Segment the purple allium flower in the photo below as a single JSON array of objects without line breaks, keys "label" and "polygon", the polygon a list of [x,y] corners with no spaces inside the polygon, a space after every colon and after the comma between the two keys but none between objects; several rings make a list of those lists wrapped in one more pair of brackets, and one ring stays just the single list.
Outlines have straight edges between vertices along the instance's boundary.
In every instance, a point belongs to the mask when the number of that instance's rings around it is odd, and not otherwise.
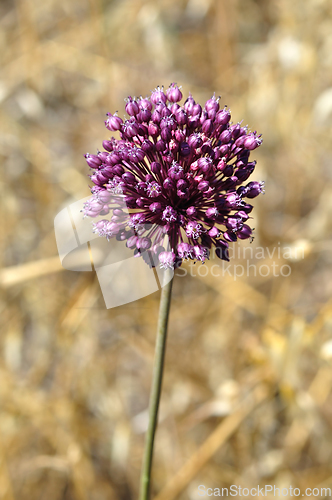
[{"label": "purple allium flower", "polygon": [[116,114],[107,113],[106,128],[120,133],[120,139],[113,138],[103,141],[104,150],[94,155],[86,154],[85,158],[91,170],[92,196],[84,206],[84,216],[95,217],[109,214],[111,220],[103,219],[93,224],[93,232],[108,239],[115,237],[120,241],[126,240],[126,246],[134,250],[135,256],[142,255],[147,263],[157,262],[165,269],[180,265],[184,258],[203,262],[209,258],[211,248],[215,246],[217,257],[228,261],[228,244],[239,239],[252,238],[252,230],[247,223],[253,207],[247,201],[263,192],[264,183],[253,181],[243,185],[255,168],[256,161],[249,162],[250,152],[262,144],[261,136],[238,123],[232,125],[230,111],[225,107],[221,110],[215,94],[205,103],[204,109],[189,95],[181,107],[182,92],[174,82],[165,92],[162,86],[152,91],[150,98],[135,99],[130,96],[126,99],[125,109],[129,117],[123,120]]}]

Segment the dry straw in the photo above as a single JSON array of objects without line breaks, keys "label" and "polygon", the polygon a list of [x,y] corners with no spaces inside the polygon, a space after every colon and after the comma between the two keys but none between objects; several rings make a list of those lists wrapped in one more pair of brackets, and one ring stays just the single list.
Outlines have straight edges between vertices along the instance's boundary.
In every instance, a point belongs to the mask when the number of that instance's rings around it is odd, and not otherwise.
[{"label": "dry straw", "polygon": [[[287,247],[304,250],[287,256],[254,258],[257,265],[290,265],[290,277],[253,275],[215,277],[211,275],[181,278],[174,283],[174,302],[154,467],[154,494],[172,491],[167,498],[197,498],[197,486],[228,487],[233,484],[248,487],[266,483],[282,487],[316,488],[331,487],[332,346],[331,341],[331,228],[332,215],[331,152],[332,103],[331,84],[331,3],[327,0],[287,1],[221,0],[155,2],[144,0],[116,2],[39,2],[18,0],[15,4],[1,3],[1,143],[3,171],[1,178],[1,319],[2,323],[0,377],[0,496],[5,500],[43,498],[50,500],[108,500],[136,498],[147,415],[148,398],[159,295],[155,294],[133,304],[106,311],[95,275],[58,270],[52,219],[61,208],[88,195],[85,163],[81,153],[95,150],[104,131],[102,119],[106,110],[115,109],[122,96],[153,88],[165,81],[182,81],[184,91],[204,102],[216,88],[235,116],[244,116],[244,124],[257,123],[265,139],[263,149],[257,153],[260,177],[266,180],[268,194],[256,203],[254,246],[270,250]],[[256,387],[267,395],[241,419],[238,413]],[[246,266],[246,257],[238,256],[235,263]],[[204,460],[197,460],[197,453],[204,449]],[[219,445],[210,443],[216,431]]]}]

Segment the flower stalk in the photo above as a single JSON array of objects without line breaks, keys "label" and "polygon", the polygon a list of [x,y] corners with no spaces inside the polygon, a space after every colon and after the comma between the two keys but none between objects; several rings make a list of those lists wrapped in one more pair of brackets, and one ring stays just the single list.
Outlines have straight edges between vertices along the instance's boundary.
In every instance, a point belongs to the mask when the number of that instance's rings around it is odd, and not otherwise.
[{"label": "flower stalk", "polygon": [[158,421],[158,414],[161,392],[166,345],[168,321],[170,308],[173,279],[171,279],[162,289],[160,303],[159,315],[156,340],[155,355],[153,373],[149,407],[149,421],[145,441],[145,447],[141,475],[140,491],[139,500],[149,500],[151,477],[151,473],[155,435]]}]

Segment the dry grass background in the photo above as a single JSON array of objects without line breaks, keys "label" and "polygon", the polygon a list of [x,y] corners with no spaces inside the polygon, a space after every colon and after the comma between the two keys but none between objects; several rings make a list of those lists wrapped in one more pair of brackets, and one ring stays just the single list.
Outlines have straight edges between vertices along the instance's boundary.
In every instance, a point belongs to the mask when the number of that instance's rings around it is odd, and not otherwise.
[{"label": "dry grass background", "polygon": [[[242,119],[264,135],[263,147],[253,155],[259,161],[255,178],[266,180],[266,195],[255,201],[255,247],[281,248],[285,246],[303,250],[304,258],[277,259],[277,263],[291,265],[290,277],[197,277],[178,278],[175,282],[161,413],[154,464],[154,494],[158,500],[196,499],[198,484],[215,487],[273,484],[279,487],[332,487],[332,271],[331,267],[332,191],[331,139],[332,117],[332,6],[330,0],[74,0],[66,2],[26,0],[0,2],[1,195],[1,318],[2,324],[0,374],[0,500],[125,500],[136,499],[149,393],[159,293],[118,308],[106,310],[95,275],[62,270],[58,261],[52,219],[64,205],[89,195],[84,152],[94,152],[108,135],[103,123],[105,112],[122,109],[125,96],[145,94],[157,85],[176,81],[203,103],[215,90],[231,108],[234,121]],[[272,264],[268,256],[257,263]]]}]

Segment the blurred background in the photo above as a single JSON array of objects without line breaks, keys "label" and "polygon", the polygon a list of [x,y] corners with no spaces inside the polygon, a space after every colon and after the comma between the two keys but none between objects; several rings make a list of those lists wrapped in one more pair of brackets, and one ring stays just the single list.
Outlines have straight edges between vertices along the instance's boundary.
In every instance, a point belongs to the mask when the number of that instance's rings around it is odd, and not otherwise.
[{"label": "blurred background", "polygon": [[[197,487],[263,486],[310,488],[332,487],[332,257],[332,139],[332,3],[326,0],[76,0],[69,2],[26,0],[0,2],[1,200],[1,257],[0,466],[0,500],[132,500],[137,498],[152,367],[159,292],[130,304],[107,311],[95,274],[62,270],[58,256],[53,227],[54,216],[65,206],[88,195],[88,168],[82,155],[95,152],[110,135],[104,126],[105,113],[118,110],[121,117],[126,95],[148,95],[155,86],[175,82],[202,104],[215,92],[231,109],[234,123],[241,120],[264,135],[264,144],[251,156],[259,161],[253,178],[266,181],[266,194],[255,200],[254,218],[255,238],[251,248],[266,249],[255,261],[267,266],[262,273],[239,276],[188,276],[175,279],[162,402],[153,471],[153,499],[164,500],[199,498]],[[283,276],[265,272],[273,263],[290,266]],[[266,250],[279,249],[279,255],[269,256]],[[241,256],[232,262],[245,263]]]}]

